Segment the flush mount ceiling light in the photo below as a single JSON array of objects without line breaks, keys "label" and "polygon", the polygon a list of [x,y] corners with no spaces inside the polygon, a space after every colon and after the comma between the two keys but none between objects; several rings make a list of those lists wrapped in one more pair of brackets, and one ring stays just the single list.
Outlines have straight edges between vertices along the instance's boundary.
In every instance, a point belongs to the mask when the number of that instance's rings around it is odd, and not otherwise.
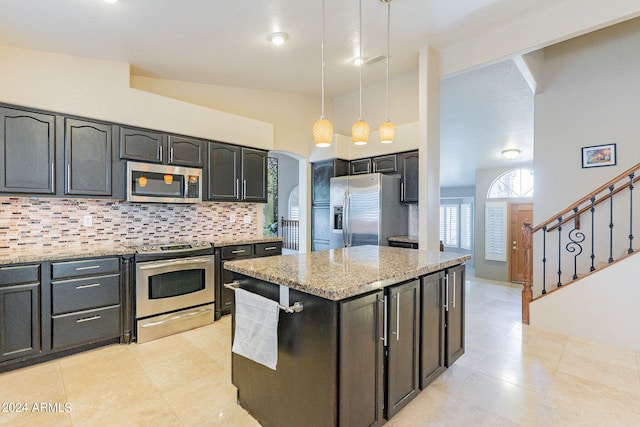
[{"label": "flush mount ceiling light", "polygon": [[287,34],[283,32],[275,32],[268,35],[267,38],[268,41],[275,45],[282,45],[289,38],[288,34]]},{"label": "flush mount ceiling light", "polygon": [[115,3],[119,0],[104,0],[105,2],[110,3]]},{"label": "flush mount ceiling light", "polygon": [[[362,116],[362,64],[359,67],[359,113],[360,111],[359,119],[352,125],[352,139],[355,145],[363,145],[367,144],[369,135],[369,126]],[[359,53],[358,57],[362,59],[362,1],[359,0]]]},{"label": "flush mount ceiling light", "polygon": [[501,154],[504,158],[508,160],[512,160],[516,158],[520,155],[521,152],[522,151],[516,148],[512,148],[510,149],[506,149],[501,152]]},{"label": "flush mount ceiling light", "polygon": [[324,0],[322,2],[322,30],[321,53],[321,84],[322,90],[321,115],[319,119],[313,124],[312,131],[315,145],[319,147],[329,147],[331,144],[333,132],[333,126],[331,122],[325,118],[324,104],[325,102],[324,76],[325,72],[324,47],[325,19],[325,11]]},{"label": "flush mount ceiling light", "polygon": [[386,67],[386,120],[380,125],[379,131],[380,141],[385,144],[392,143],[395,135],[395,127],[389,118],[389,50],[390,28],[390,6],[391,0],[379,0],[383,3],[387,3],[387,44]]}]

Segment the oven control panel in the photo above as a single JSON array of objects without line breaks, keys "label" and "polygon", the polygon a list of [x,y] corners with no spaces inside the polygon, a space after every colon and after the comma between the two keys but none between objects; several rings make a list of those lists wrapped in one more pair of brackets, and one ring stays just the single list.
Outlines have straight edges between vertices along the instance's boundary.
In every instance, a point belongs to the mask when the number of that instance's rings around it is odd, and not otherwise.
[{"label": "oven control panel", "polygon": [[137,247],[135,252],[142,254],[158,254],[181,253],[204,249],[212,248],[212,244],[209,242],[194,242],[192,243],[181,243],[159,244],[153,244]]}]

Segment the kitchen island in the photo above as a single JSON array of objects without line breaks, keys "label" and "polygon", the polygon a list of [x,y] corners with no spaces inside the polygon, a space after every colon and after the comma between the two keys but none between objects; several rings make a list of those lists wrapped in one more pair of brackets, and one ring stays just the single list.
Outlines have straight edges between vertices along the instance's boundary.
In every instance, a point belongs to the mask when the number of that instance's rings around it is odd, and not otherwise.
[{"label": "kitchen island", "polygon": [[264,426],[339,426],[380,425],[393,416],[464,352],[464,263],[471,257],[460,253],[433,252],[377,246],[362,246],[342,249],[229,262],[224,267],[233,272],[234,285],[278,302],[283,306],[302,305],[302,312],[280,312],[278,327],[278,366],[273,370],[237,354],[232,353],[232,381],[238,389],[238,402]]}]

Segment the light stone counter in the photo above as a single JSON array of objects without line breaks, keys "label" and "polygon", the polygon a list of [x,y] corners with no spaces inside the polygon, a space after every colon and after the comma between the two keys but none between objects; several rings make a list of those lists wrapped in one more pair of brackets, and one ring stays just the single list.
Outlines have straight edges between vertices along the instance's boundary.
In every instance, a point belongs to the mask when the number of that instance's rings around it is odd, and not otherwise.
[{"label": "light stone counter", "polygon": [[327,299],[337,301],[373,291],[462,263],[470,259],[470,255],[452,252],[435,252],[383,246],[359,246],[340,249],[226,262],[225,269],[267,282],[287,286],[293,289]]},{"label": "light stone counter", "polygon": [[105,242],[100,244],[72,245],[60,247],[45,247],[17,249],[0,249],[0,265],[16,264],[25,263],[71,259],[106,256],[118,256],[136,253],[133,249],[122,245]]}]

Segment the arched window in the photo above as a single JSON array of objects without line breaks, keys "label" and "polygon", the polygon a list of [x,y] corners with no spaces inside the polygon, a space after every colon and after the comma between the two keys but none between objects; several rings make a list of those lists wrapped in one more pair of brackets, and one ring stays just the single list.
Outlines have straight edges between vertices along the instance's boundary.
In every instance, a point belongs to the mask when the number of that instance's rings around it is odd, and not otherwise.
[{"label": "arched window", "polygon": [[289,196],[288,203],[288,210],[289,218],[287,219],[294,220],[299,220],[299,188],[297,185],[291,192]]},{"label": "arched window", "polygon": [[487,199],[505,198],[515,198],[532,197],[534,190],[534,179],[533,170],[529,169],[515,169],[504,173],[494,180],[489,189]]}]

